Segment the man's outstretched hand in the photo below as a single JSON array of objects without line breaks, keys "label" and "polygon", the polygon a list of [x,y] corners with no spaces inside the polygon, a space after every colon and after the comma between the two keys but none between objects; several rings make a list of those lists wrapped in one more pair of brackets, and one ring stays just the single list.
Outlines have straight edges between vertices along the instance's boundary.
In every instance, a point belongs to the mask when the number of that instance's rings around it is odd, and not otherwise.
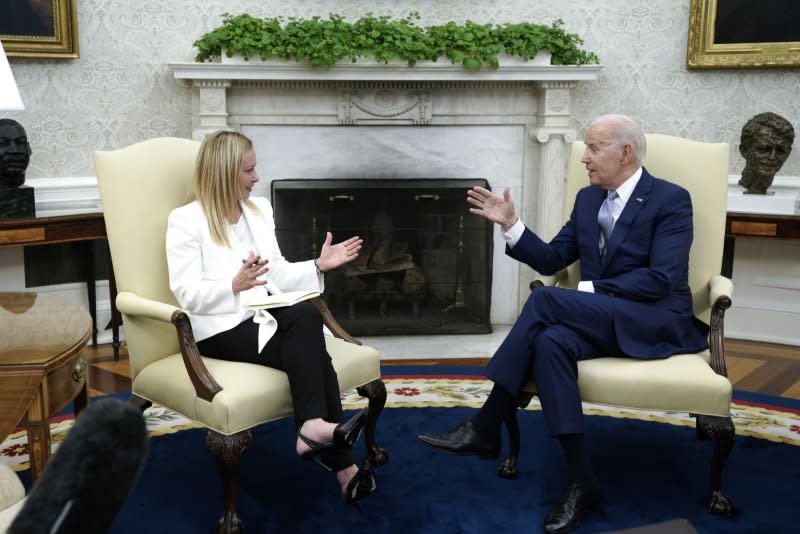
[{"label": "man's outstretched hand", "polygon": [[511,228],[518,221],[518,217],[515,212],[515,206],[510,194],[510,187],[505,187],[502,196],[497,195],[482,187],[477,186],[467,191],[467,202],[475,207],[468,208],[471,213],[482,216],[493,222],[498,223],[504,232]]}]

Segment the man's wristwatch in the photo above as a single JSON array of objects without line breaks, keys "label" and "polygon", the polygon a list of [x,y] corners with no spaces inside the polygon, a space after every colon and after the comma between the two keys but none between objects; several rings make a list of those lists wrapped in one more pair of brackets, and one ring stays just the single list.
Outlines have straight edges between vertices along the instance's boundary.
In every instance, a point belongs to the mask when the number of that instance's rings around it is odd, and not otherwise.
[{"label": "man's wristwatch", "polygon": [[318,264],[319,259],[317,258],[316,257],[313,261],[315,267],[317,272],[317,275],[320,275],[324,273],[319,266],[319,262]]}]

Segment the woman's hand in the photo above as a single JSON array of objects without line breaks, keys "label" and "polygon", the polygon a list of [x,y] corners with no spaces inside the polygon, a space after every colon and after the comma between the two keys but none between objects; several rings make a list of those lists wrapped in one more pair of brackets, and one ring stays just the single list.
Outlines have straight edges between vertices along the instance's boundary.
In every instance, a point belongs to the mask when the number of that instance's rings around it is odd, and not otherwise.
[{"label": "woman's hand", "polygon": [[232,289],[234,294],[250,289],[256,286],[266,285],[266,280],[259,280],[258,277],[269,271],[267,264],[269,260],[263,260],[250,251],[246,260],[244,260],[240,269],[232,280]]},{"label": "woman's hand", "polygon": [[468,196],[467,201],[475,207],[469,209],[470,212],[484,217],[491,221],[500,224],[503,231],[506,232],[518,221],[513,201],[510,195],[510,187],[504,189],[502,197],[484,188],[475,186],[467,192]]},{"label": "woman's hand", "polygon": [[359,252],[364,240],[357,236],[352,237],[335,245],[332,245],[332,234],[328,231],[324,243],[323,243],[320,255],[317,261],[317,266],[321,272],[325,272],[336,268],[357,258]]}]

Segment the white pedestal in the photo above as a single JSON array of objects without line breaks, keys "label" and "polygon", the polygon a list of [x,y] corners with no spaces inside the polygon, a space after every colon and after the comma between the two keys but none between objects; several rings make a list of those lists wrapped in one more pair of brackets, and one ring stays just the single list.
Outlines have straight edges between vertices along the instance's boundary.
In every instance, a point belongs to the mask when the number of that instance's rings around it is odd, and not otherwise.
[{"label": "white pedestal", "polygon": [[793,188],[770,187],[769,191],[775,193],[766,195],[750,194],[744,194],[745,188],[738,185],[729,185],[727,211],[732,212],[749,212],[763,214],[779,214],[792,215],[800,213],[800,190]]}]

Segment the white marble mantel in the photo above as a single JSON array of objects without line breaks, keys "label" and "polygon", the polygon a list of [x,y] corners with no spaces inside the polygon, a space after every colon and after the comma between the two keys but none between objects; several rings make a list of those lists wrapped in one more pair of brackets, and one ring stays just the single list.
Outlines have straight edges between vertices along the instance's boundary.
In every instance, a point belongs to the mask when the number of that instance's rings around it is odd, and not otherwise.
[{"label": "white marble mantel", "polygon": [[[403,64],[357,63],[338,64],[328,69],[313,68],[291,61],[199,63],[170,63],[175,78],[193,86],[193,138],[200,139],[213,130],[231,128],[246,132],[256,143],[262,175],[275,171],[280,178],[280,154],[269,154],[268,148],[290,137],[324,145],[333,136],[348,138],[314,152],[314,161],[353,143],[356,131],[385,136],[397,131],[397,143],[383,139],[384,160],[390,168],[379,168],[390,177],[408,176],[402,168],[404,162],[417,169],[429,157],[432,170],[441,173],[468,172],[455,163],[448,168],[446,159],[470,160],[467,166],[488,180],[495,191],[509,185],[525,222],[546,239],[554,235],[562,225],[567,147],[576,137],[573,115],[572,92],[577,83],[595,80],[603,66],[554,66],[503,60],[499,69],[473,72],[445,63],[423,62],[412,68]],[[506,303],[525,301],[532,272],[502,260],[503,240],[495,241],[495,264],[504,262],[506,271],[494,272],[495,285],[505,291],[492,296],[493,322],[513,322],[518,310]],[[363,153],[371,151],[362,147],[351,156],[352,168],[339,171],[353,177],[361,166],[380,167]],[[442,142],[441,136],[462,141]],[[342,166],[341,156],[330,165]],[[288,172],[297,172],[297,166],[288,165]],[[378,126],[370,130],[357,128],[364,126]],[[492,167],[492,158],[502,162]],[[269,134],[270,127],[281,134]],[[262,151],[270,157],[265,162]]]},{"label": "white marble mantel", "polygon": [[598,65],[564,66],[543,65],[530,62],[516,61],[512,58],[501,59],[501,66],[497,70],[485,69],[478,71],[469,71],[460,66],[441,62],[423,61],[410,68],[405,63],[396,61],[384,63],[361,60],[355,63],[340,63],[328,68],[312,68],[299,62],[278,60],[266,61],[255,60],[249,61],[230,59],[215,63],[184,62],[168,64],[176,78],[196,81],[203,80],[226,80],[349,81],[425,81],[495,82],[521,81],[526,82],[553,81],[593,81],[603,67]]}]

